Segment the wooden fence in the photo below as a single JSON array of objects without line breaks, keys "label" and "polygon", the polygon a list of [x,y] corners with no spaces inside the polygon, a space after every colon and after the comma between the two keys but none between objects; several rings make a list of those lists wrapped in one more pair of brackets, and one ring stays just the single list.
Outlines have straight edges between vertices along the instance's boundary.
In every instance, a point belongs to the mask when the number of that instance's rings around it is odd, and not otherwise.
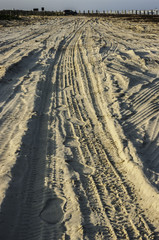
[{"label": "wooden fence", "polygon": [[94,10],[90,11],[90,10],[86,11],[84,10],[83,12],[79,11],[79,14],[96,15],[94,14],[99,15],[117,14],[115,15],[123,14],[121,15],[125,14],[128,15],[126,14],[135,15],[159,15],[159,10],[120,10],[122,11],[115,10],[117,11],[110,10],[104,11],[106,10],[101,11],[95,10],[97,11],[92,11]]}]

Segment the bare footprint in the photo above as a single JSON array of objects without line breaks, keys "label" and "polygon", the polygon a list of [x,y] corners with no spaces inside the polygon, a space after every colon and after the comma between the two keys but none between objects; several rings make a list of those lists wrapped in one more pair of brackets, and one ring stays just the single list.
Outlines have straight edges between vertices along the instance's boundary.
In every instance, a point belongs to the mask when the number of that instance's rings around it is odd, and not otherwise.
[{"label": "bare footprint", "polygon": [[77,137],[69,136],[67,137],[66,137],[65,141],[62,143],[67,147],[78,147],[79,144],[78,139]]},{"label": "bare footprint", "polygon": [[83,174],[86,175],[93,175],[95,171],[95,168],[86,166],[84,166],[83,169]]},{"label": "bare footprint", "polygon": [[73,160],[74,159],[68,159],[67,162],[73,169],[74,171],[80,173],[78,174],[89,175],[93,175],[95,171],[95,168],[94,167],[79,163],[78,162]]},{"label": "bare footprint", "polygon": [[55,199],[50,199],[46,202],[44,207],[40,214],[40,218],[44,221],[50,224],[56,224],[62,221],[64,215],[63,211],[63,207],[65,203],[65,201],[63,199],[59,198],[53,198]]}]

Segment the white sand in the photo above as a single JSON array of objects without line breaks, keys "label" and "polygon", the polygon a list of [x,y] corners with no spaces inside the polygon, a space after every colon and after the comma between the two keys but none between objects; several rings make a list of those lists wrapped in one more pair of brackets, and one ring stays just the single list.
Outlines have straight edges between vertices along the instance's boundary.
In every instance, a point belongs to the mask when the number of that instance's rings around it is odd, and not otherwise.
[{"label": "white sand", "polygon": [[159,25],[154,23],[135,23],[117,19],[58,17],[46,22],[39,22],[29,26],[4,27],[0,29],[0,194],[1,211],[0,216],[0,239],[14,240],[84,239],[158,239],[159,223],[159,89]]}]

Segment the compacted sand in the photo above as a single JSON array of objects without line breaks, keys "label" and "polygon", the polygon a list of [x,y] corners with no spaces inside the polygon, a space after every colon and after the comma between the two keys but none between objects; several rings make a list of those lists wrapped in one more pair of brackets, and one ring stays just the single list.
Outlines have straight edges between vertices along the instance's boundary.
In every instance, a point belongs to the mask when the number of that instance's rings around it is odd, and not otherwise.
[{"label": "compacted sand", "polygon": [[159,239],[159,102],[159,27],[158,23],[133,22],[117,19],[74,17],[60,17],[45,21],[40,21],[30,25],[0,27],[0,197],[0,240],[24,240],[95,239],[99,240],[132,239]]}]

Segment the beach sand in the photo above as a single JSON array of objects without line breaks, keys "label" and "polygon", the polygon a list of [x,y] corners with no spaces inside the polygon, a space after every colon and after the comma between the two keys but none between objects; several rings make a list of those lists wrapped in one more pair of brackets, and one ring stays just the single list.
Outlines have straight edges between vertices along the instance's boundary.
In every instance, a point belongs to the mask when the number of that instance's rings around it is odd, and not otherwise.
[{"label": "beach sand", "polygon": [[136,22],[118,18],[80,17],[53,17],[49,19],[34,21],[34,23],[5,25],[1,23],[0,34],[0,207],[0,240],[14,240],[89,239],[159,239],[159,114],[159,23],[142,21]]}]

